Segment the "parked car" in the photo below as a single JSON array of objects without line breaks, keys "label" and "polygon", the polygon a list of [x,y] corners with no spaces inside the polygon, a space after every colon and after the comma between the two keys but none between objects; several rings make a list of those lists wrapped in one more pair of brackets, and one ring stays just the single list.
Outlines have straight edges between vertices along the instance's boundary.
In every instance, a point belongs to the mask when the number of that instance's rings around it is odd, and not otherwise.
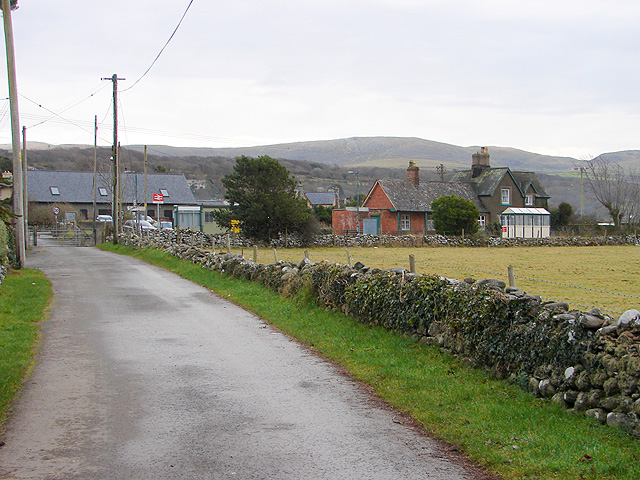
[{"label": "parked car", "polygon": [[96,221],[103,222],[112,222],[113,220],[111,215],[99,215],[96,217]]},{"label": "parked car", "polygon": [[161,221],[160,224],[160,229],[165,230],[173,230],[173,227],[172,222],[168,221]]},{"label": "parked car", "polygon": [[129,230],[138,230],[139,228],[143,230],[156,230],[158,229],[149,222],[145,220],[141,220],[138,222],[134,220],[128,220],[124,222],[123,228]]}]

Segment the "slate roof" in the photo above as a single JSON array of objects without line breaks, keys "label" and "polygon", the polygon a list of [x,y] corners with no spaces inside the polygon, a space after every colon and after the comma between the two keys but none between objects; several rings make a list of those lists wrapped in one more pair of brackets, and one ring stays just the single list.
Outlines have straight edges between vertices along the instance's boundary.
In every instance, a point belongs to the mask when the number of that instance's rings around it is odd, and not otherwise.
[{"label": "slate roof", "polygon": [[530,186],[532,186],[538,197],[550,198],[550,196],[545,190],[536,173],[532,172],[512,172],[517,181],[520,185],[523,192],[526,192]]},{"label": "slate roof", "polygon": [[[28,170],[27,175],[27,193],[28,201],[43,203],[93,203],[93,172],[85,172]],[[195,205],[196,201],[184,176],[175,174],[147,174],[147,203],[152,203],[152,195],[165,190],[168,194],[164,200],[164,204],[179,205]],[[144,173],[122,173],[121,180],[122,199],[123,203],[132,204],[135,198],[137,204],[144,204]],[[97,190],[96,197],[97,204],[111,203],[112,199],[111,190],[111,175],[98,174],[96,188],[106,188],[106,195],[101,195]],[[52,193],[51,187],[56,187],[59,193],[57,196]]]},{"label": "slate roof", "polygon": [[335,193],[304,193],[309,202],[312,206],[323,205],[333,205],[335,202]]},{"label": "slate roof", "polygon": [[469,170],[456,173],[450,182],[463,182],[476,184],[477,194],[481,196],[493,196],[505,175],[510,175],[518,187],[523,198],[525,193],[531,184],[538,197],[550,198],[537,176],[534,172],[513,172],[507,167],[500,168],[486,168],[477,178],[472,178],[472,171]]},{"label": "slate roof", "polygon": [[[405,180],[378,180],[377,182],[384,191],[396,210],[410,212],[431,212],[431,202],[440,197],[447,195],[454,195],[472,202],[478,209],[480,213],[490,212],[478,196],[475,190],[474,185],[470,183],[434,182],[422,182],[416,187],[412,182]],[[364,203],[366,206],[366,199]]]}]

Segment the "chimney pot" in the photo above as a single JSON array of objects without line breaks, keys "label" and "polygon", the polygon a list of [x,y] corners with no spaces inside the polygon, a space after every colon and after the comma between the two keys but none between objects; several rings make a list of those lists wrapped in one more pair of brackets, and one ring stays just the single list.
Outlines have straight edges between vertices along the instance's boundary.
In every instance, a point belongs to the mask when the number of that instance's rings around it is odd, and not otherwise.
[{"label": "chimney pot", "polygon": [[419,186],[419,168],[412,160],[410,161],[409,162],[409,166],[407,170],[407,180],[414,184],[416,187]]}]

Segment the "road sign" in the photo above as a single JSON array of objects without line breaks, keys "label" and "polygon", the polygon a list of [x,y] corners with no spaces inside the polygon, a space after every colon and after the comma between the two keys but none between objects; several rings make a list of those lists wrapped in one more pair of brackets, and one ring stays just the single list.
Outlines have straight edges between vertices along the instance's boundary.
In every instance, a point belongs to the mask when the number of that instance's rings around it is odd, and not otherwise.
[{"label": "road sign", "polygon": [[163,203],[163,194],[159,193],[154,193],[152,196],[153,203]]},{"label": "road sign", "polygon": [[54,207],[53,210],[54,215],[58,215],[60,211],[58,207]]}]

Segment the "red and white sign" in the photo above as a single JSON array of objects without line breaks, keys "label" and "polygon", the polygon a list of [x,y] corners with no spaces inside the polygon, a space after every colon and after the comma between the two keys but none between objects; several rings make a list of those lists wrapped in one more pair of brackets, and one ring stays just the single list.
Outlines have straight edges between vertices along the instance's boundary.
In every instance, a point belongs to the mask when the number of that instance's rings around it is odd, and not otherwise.
[{"label": "red and white sign", "polygon": [[154,193],[152,196],[153,203],[163,203],[163,194],[159,193]]}]

